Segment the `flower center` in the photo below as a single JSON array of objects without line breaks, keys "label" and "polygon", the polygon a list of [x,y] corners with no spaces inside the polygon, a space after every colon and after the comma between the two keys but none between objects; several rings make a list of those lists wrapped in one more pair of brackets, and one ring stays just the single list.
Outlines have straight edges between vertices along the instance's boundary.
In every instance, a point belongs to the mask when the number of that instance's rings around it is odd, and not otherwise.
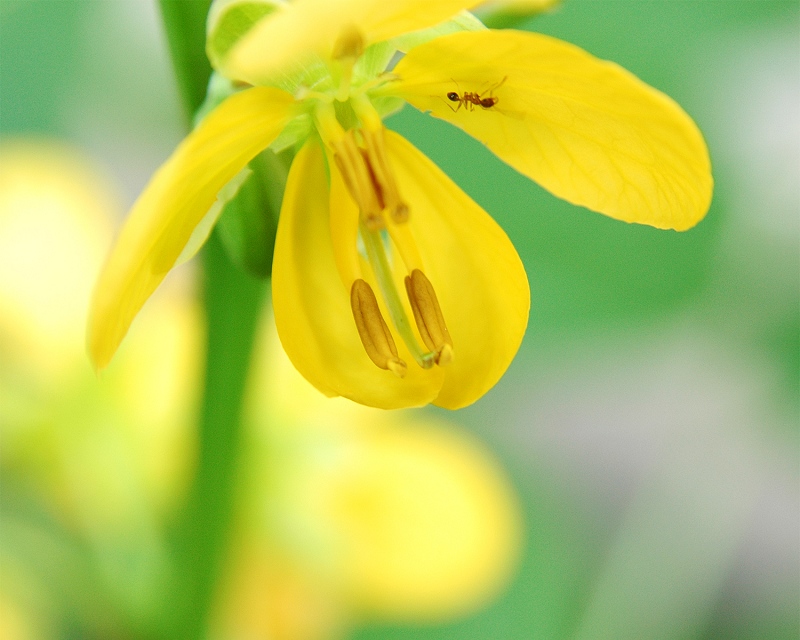
[{"label": "flower center", "polygon": [[[363,92],[349,97],[349,103],[360,124],[346,132],[338,120],[334,108],[330,101],[320,101],[314,112],[314,118],[323,141],[330,150],[347,190],[359,209],[358,234],[394,328],[419,366],[427,370],[435,364],[444,366],[453,360],[453,345],[434,288],[424,273],[422,261],[408,225],[410,218],[409,206],[402,197],[387,157],[382,119]],[[382,315],[372,288],[357,272],[349,273],[351,306],[357,330],[365,350],[374,364],[401,377],[405,376],[406,364],[399,357],[392,334]],[[395,278],[387,255],[387,240],[396,247],[406,269],[405,290],[422,345],[413,331],[395,282]]]}]

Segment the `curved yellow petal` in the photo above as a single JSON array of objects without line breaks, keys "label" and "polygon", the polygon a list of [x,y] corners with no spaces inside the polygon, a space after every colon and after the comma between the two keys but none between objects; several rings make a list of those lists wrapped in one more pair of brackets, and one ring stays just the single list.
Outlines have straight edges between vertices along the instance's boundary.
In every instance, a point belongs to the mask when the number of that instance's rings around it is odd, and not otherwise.
[{"label": "curved yellow petal", "polygon": [[453,344],[455,359],[443,368],[445,375],[444,385],[434,403],[445,408],[456,409],[472,403],[488,391],[504,373],[520,346],[527,324],[530,301],[528,281],[521,261],[509,239],[498,224],[423,154],[398,134],[387,131],[387,148],[400,191],[410,206],[409,229],[414,238],[427,276],[435,289]]},{"label": "curved yellow petal", "polygon": [[[620,220],[685,231],[703,218],[710,204],[713,184],[707,147],[694,121],[672,100],[615,64],[597,59],[577,47],[543,35],[513,31],[457,32],[414,48],[394,69],[400,80],[389,89],[418,108],[450,122],[486,144],[499,157],[561,198]],[[469,93],[484,99],[498,100],[487,109],[463,99]]]},{"label": "curved yellow petal", "polygon": [[289,117],[293,100],[288,94],[272,88],[254,88],[232,96],[215,109],[181,144],[154,176],[134,205],[97,282],[88,318],[87,344],[90,357],[98,370],[108,364],[139,310],[173,266],[195,230],[215,201],[219,192],[249,161],[278,135]]},{"label": "curved yellow petal", "polygon": [[311,53],[329,59],[339,44],[359,34],[363,48],[371,43],[384,41],[402,34],[433,26],[472,6],[479,4],[478,0],[398,0],[394,1],[376,0],[295,0],[261,20],[233,47],[220,68],[227,77],[256,84],[264,82],[278,71],[284,71],[292,65],[303,62]]},{"label": "curved yellow petal", "polygon": [[[330,200],[322,149],[316,142],[309,142],[295,158],[288,177],[276,240],[273,268],[273,303],[276,326],[284,349],[298,371],[318,389],[329,396],[340,395],[365,405],[388,409],[423,405],[435,398],[442,384],[443,375],[440,369],[423,370],[417,366],[401,341],[395,340],[399,355],[408,365],[408,371],[402,380],[388,370],[379,369],[369,358],[360,340],[350,305],[350,291],[343,281],[337,266],[329,221],[329,209],[350,206],[343,191],[337,190],[339,201]],[[387,310],[382,306],[383,317],[389,322]],[[356,251],[356,240],[353,236],[352,247]],[[339,171],[332,165],[331,172]]]}]

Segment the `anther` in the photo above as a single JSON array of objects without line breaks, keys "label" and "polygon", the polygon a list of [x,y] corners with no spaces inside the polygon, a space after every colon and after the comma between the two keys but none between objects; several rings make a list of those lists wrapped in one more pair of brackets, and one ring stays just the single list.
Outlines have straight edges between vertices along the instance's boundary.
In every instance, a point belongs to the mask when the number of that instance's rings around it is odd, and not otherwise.
[{"label": "anther", "polygon": [[332,142],[335,151],[334,158],[341,173],[346,186],[356,202],[365,223],[370,230],[381,230],[385,225],[381,212],[384,204],[380,201],[379,193],[375,186],[373,177],[358,146],[355,141],[352,131],[348,131],[341,140]]},{"label": "anther", "polygon": [[407,369],[406,363],[398,357],[398,353],[391,333],[380,311],[375,294],[369,284],[362,279],[354,280],[351,290],[351,306],[357,329],[363,346],[367,354],[374,364],[383,370],[389,370],[398,377],[404,377]]},{"label": "anther", "polygon": [[382,127],[377,130],[363,129],[363,134],[366,146],[367,158],[377,185],[383,198],[385,206],[394,222],[399,223],[408,221],[409,210],[408,206],[401,198],[392,172],[385,153],[384,132]]},{"label": "anther", "polygon": [[436,354],[435,361],[439,366],[444,366],[453,360],[454,354],[452,340],[446,326],[439,303],[432,285],[428,279],[421,270],[415,269],[405,279],[405,284],[408,297],[420,335],[427,348]]},{"label": "anther", "polygon": [[356,26],[351,24],[344,27],[335,43],[332,53],[332,58],[335,60],[349,59],[354,60],[360,57],[364,51],[364,39],[362,33]]}]

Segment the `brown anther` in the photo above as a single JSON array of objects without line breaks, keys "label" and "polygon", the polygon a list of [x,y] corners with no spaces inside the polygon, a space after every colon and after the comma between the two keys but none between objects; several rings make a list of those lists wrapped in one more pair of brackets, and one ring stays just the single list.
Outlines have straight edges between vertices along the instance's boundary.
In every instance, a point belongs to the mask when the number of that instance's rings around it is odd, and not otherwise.
[{"label": "brown anther", "polygon": [[408,221],[409,217],[409,207],[403,202],[399,202],[394,208],[390,210],[390,215],[392,216],[392,220],[396,223],[404,223]]},{"label": "brown anther", "polygon": [[351,306],[357,329],[363,346],[367,354],[374,364],[380,368],[391,372],[401,378],[405,375],[407,368],[406,363],[398,357],[398,353],[391,333],[380,311],[376,297],[370,285],[362,279],[354,280],[351,290]]},{"label": "brown anther", "polygon": [[421,270],[415,269],[405,279],[406,290],[420,335],[427,348],[436,354],[435,363],[443,367],[453,360],[454,354],[452,340],[446,326],[439,303],[432,285],[428,279]]},{"label": "brown anther", "polygon": [[349,59],[354,60],[360,57],[364,51],[364,38],[361,32],[356,26],[351,24],[344,27],[341,32],[334,46],[331,57],[335,60]]},{"label": "brown anther", "polygon": [[379,194],[375,186],[373,177],[363,156],[355,141],[352,131],[348,131],[343,139],[333,144],[335,152],[334,158],[347,188],[357,205],[365,223],[370,230],[382,230],[385,226],[382,214],[383,205],[379,198]]},{"label": "brown anther", "polygon": [[409,216],[409,209],[407,204],[402,200],[385,152],[384,128],[374,130],[366,128],[362,131],[366,148],[366,160],[381,197],[382,203],[395,223],[402,223],[407,221]]}]

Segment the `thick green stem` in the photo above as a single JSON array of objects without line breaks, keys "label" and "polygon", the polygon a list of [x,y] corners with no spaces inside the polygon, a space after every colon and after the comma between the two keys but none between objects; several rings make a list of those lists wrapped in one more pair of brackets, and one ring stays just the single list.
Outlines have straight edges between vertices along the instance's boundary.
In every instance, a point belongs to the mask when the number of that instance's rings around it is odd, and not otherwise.
[{"label": "thick green stem", "polygon": [[187,120],[190,123],[195,113],[204,101],[211,72],[211,68],[205,52],[206,20],[211,0],[159,0],[164,25]]},{"label": "thick green stem", "polygon": [[[173,535],[175,581],[171,589],[171,601],[165,603],[163,638],[205,638],[209,612],[226,555],[233,516],[237,468],[240,456],[242,405],[254,336],[265,287],[264,283],[250,278],[232,265],[215,232],[203,251],[203,300],[207,322],[207,346],[204,388],[198,428],[198,448],[195,475]],[[205,22],[210,0],[160,0],[164,23],[189,124],[204,99],[211,70],[205,54]]]},{"label": "thick green stem", "polygon": [[254,337],[265,286],[263,282],[246,276],[231,263],[217,235],[213,234],[202,253],[205,276],[204,298],[208,327],[205,385],[198,435],[199,446],[196,474],[176,535],[177,589],[171,638],[204,638],[207,616],[226,555],[233,513],[237,468],[240,458],[242,403]]}]

